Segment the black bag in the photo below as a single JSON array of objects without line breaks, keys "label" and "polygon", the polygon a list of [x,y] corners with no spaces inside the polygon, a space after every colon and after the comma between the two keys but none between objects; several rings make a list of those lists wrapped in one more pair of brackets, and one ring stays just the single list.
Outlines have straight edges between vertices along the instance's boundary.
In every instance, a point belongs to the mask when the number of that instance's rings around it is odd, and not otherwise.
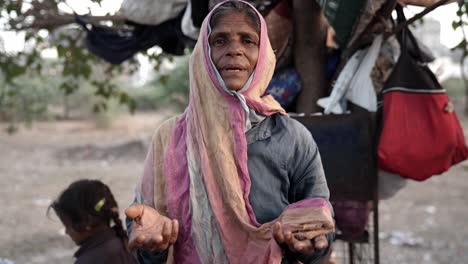
[{"label": "black bag", "polygon": [[377,197],[377,174],[376,151],[375,122],[376,115],[356,106],[351,114],[312,116],[291,116],[300,122],[311,132],[314,139],[318,146],[331,195],[331,200],[345,200],[370,201]]},{"label": "black bag", "polygon": [[369,201],[377,201],[377,168],[376,157],[375,114],[371,113],[360,107],[354,106],[351,114],[313,116],[291,116],[302,123],[311,133],[319,149],[330,193],[330,199],[334,208],[336,224],[339,230],[341,239],[347,240],[357,238],[364,234],[370,211]]}]

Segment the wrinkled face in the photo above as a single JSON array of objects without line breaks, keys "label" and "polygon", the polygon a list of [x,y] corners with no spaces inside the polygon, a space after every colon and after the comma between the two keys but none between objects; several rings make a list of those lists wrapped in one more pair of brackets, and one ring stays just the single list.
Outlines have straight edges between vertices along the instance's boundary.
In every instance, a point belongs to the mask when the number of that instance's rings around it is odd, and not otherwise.
[{"label": "wrinkled face", "polygon": [[237,91],[241,89],[247,81],[254,69],[257,62],[259,50],[259,34],[255,29],[250,19],[243,13],[232,11],[219,18],[210,35],[209,42],[211,49],[211,56],[214,63],[225,83],[228,89]]}]

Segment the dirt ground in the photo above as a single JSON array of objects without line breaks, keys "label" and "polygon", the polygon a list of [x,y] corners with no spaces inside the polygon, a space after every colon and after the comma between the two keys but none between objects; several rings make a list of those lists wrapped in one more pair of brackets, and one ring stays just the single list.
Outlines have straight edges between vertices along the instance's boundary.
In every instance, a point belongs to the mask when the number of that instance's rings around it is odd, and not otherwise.
[{"label": "dirt ground", "polygon": [[[93,121],[82,121],[44,122],[34,123],[31,129],[21,129],[18,133],[11,136],[4,132],[4,124],[0,124],[0,203],[2,210],[0,221],[0,264],[13,263],[72,263],[76,247],[64,233],[64,229],[53,213],[46,215],[47,207],[60,191],[73,181],[82,178],[98,178],[109,185],[118,201],[121,211],[132,201],[135,183],[141,174],[147,146],[153,131],[169,113],[152,113],[121,117],[113,122],[109,129],[97,129]],[[468,161],[456,166],[441,176],[434,177],[424,182],[410,182],[394,197],[379,203],[381,258],[381,263],[461,263],[468,263]],[[465,136],[468,136],[468,120],[464,118]]]}]

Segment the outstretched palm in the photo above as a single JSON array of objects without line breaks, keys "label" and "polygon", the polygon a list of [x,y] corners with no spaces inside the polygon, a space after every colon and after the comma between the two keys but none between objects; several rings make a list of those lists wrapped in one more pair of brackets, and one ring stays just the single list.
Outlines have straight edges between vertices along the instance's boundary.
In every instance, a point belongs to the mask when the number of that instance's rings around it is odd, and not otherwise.
[{"label": "outstretched palm", "polygon": [[125,214],[133,220],[132,225],[132,230],[129,239],[129,248],[132,250],[142,248],[155,252],[160,252],[167,249],[177,241],[179,226],[177,220],[172,220],[158,213],[154,208],[141,204],[135,204],[126,209]]}]

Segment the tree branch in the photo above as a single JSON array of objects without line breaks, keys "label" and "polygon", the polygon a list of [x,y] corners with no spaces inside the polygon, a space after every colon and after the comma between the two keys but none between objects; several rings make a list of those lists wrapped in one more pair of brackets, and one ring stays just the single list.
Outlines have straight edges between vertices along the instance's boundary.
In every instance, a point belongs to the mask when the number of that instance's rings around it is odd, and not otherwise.
[{"label": "tree branch", "polygon": [[[25,19],[19,20],[14,20],[9,23],[12,29],[17,31],[31,29],[53,29],[67,25],[75,22],[75,15],[46,15],[42,17],[37,17],[30,23],[22,25]],[[87,16],[86,19],[89,23],[93,24],[97,24],[104,21],[117,22],[123,22],[127,19],[121,15],[107,15],[105,16]]]},{"label": "tree branch", "polygon": [[421,12],[417,14],[403,23],[399,24],[391,33],[390,35],[396,34],[409,25],[420,19],[437,8],[448,3],[449,2],[453,0],[442,0],[437,2],[431,6],[425,9]]}]

